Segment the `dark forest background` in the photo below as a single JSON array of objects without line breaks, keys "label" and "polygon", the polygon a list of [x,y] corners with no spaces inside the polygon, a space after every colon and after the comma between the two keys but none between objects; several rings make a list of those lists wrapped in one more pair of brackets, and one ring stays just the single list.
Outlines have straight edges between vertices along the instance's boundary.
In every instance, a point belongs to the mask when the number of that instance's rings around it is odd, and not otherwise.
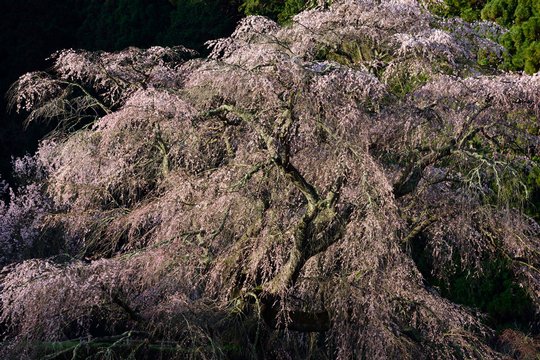
[{"label": "dark forest background", "polygon": [[178,1],[158,0],[0,0],[0,92],[3,96],[0,106],[0,171],[2,178],[9,180],[11,169],[11,157],[33,152],[36,148],[38,139],[44,136],[54,125],[34,124],[24,131],[21,118],[12,112],[8,113],[4,95],[14,81],[25,72],[45,69],[50,65],[46,59],[51,53],[63,48],[79,48],[112,51],[122,49],[129,46],[144,47],[155,45],[168,46],[181,44],[205,54],[204,41],[229,35],[241,16],[239,8],[240,4],[230,0],[184,0]]}]

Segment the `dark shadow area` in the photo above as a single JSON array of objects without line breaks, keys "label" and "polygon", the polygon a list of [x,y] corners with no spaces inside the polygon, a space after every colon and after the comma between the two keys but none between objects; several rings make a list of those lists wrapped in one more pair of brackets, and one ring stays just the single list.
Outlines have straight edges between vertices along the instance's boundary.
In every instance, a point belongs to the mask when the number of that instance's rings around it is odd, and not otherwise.
[{"label": "dark shadow area", "polygon": [[11,84],[20,76],[29,71],[44,70],[51,65],[46,59],[55,51],[66,48],[81,48],[91,50],[115,51],[131,46],[142,47],[183,45],[204,54],[206,50],[204,42],[211,39],[227,36],[232,32],[236,23],[239,19],[238,5],[235,1],[221,0],[202,1],[198,0],[177,1],[159,0],[110,0],[106,1],[90,0],[0,0],[0,91],[2,98],[0,105],[0,173],[2,178],[12,182],[11,174],[11,159],[35,151],[39,140],[53,129],[55,124],[32,124],[25,130],[23,124],[23,118],[12,111],[8,113],[5,95]]},{"label": "dark shadow area", "polygon": [[418,268],[428,283],[438,289],[442,295],[453,302],[475,308],[488,315],[487,324],[497,330],[502,330],[508,328],[516,329],[528,333],[539,333],[538,324],[534,323],[535,316],[534,307],[530,298],[526,291],[518,285],[515,276],[510,267],[509,261],[503,258],[484,260],[482,267],[485,270],[481,273],[468,269],[461,265],[460,259],[456,257],[455,261],[456,267],[448,270],[447,279],[441,279],[433,275],[434,264],[424,237],[420,235],[411,242],[411,250],[413,258]]}]

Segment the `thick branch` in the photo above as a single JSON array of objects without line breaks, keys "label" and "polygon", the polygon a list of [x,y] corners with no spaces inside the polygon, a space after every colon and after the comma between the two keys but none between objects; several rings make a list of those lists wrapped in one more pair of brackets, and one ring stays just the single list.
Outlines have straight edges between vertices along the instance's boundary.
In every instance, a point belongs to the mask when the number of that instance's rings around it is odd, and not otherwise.
[{"label": "thick branch", "polygon": [[450,145],[436,152],[426,155],[416,162],[409,165],[407,169],[403,173],[398,181],[394,184],[393,189],[394,196],[398,198],[414,192],[422,178],[422,174],[427,167],[435,163],[445,157],[449,156],[453,151],[455,144],[453,141]]},{"label": "thick branch", "polygon": [[344,180],[340,177],[336,182],[332,189],[324,200],[319,200],[315,206],[307,208],[306,212],[296,227],[294,234],[294,242],[287,262],[280,270],[274,278],[264,286],[265,291],[270,294],[277,295],[286,288],[295,284],[302,269],[306,262],[312,257],[324,251],[330,246],[336,242],[343,236],[346,220],[350,215],[353,207],[347,206],[339,212],[334,208],[339,196],[339,192]]},{"label": "thick branch", "polygon": [[281,157],[276,157],[278,158],[273,159],[274,164],[280,169],[288,180],[299,190],[300,190],[308,202],[309,206],[314,206],[319,200],[319,196],[317,192],[313,186],[309,184],[296,168],[289,162],[283,163]]},{"label": "thick branch", "polygon": [[225,112],[233,113],[254,129],[265,142],[272,161],[284,175],[286,179],[302,193],[307,202],[306,211],[297,225],[293,233],[293,245],[287,261],[271,281],[262,286],[267,294],[277,295],[295,283],[305,263],[312,257],[325,250],[343,236],[345,219],[351,214],[351,208],[347,207],[340,215],[335,208],[338,201],[341,188],[345,182],[345,177],[339,177],[335,182],[324,199],[321,198],[315,187],[308,182],[296,167],[290,163],[289,158],[287,142],[288,135],[293,123],[292,111],[288,108],[283,112],[283,116],[276,121],[277,139],[267,133],[265,129],[254,121],[254,115],[229,105],[223,105],[206,113],[209,116],[221,115]]},{"label": "thick branch", "polygon": [[288,287],[296,281],[304,264],[308,260],[307,253],[308,229],[312,221],[317,216],[318,208],[308,208],[308,209],[300,221],[294,233],[294,242],[293,247],[290,252],[288,261],[271,281],[264,286],[266,292],[276,295]]},{"label": "thick branch", "polygon": [[403,243],[407,244],[412,240],[415,238],[432,224],[439,220],[438,216],[432,214],[421,221],[417,222],[412,229],[402,241]]},{"label": "thick branch", "polygon": [[[207,116],[214,116],[223,114],[225,112],[230,112],[241,118],[244,122],[253,127],[254,129],[265,142],[267,148],[272,158],[272,162],[280,169],[288,180],[299,190],[300,190],[308,202],[309,206],[314,206],[319,200],[319,195],[313,186],[309,184],[296,168],[289,162],[288,153],[281,154],[276,147],[276,142],[272,136],[268,134],[265,130],[254,121],[254,116],[231,105],[223,105],[215,109],[211,110],[206,113]],[[284,138],[292,123],[290,111],[287,109],[284,113],[287,119],[282,126],[280,133],[280,137]]]}]

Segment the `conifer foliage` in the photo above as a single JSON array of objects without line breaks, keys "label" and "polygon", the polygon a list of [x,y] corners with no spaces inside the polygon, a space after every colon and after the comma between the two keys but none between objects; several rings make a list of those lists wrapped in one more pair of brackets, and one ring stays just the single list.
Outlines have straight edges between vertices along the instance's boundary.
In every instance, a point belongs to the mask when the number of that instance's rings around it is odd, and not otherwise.
[{"label": "conifer foliage", "polygon": [[524,70],[530,74],[540,71],[540,2],[533,0],[445,0],[443,5],[436,1],[435,9],[442,14],[461,17],[470,22],[482,19],[496,22],[508,29],[498,40],[506,47],[504,67],[513,70]]},{"label": "conifer foliage", "polygon": [[[56,54],[53,70],[24,75],[12,88],[12,106],[29,112],[32,122],[47,116],[60,117],[66,125],[42,143],[34,157],[21,163],[19,173],[36,174],[0,211],[1,222],[32,221],[32,242],[1,229],[0,240],[13,248],[39,246],[49,255],[20,261],[5,254],[0,296],[4,355],[37,358],[106,358],[251,358],[378,359],[389,358],[502,359],[522,343],[533,349],[520,331],[510,330],[498,339],[485,314],[447,300],[427,278],[443,283],[460,270],[479,275],[490,261],[505,259],[517,288],[522,289],[532,312],[524,327],[537,332],[540,306],[540,227],[522,211],[529,198],[526,175],[537,165],[540,142],[538,130],[540,76],[501,73],[489,62],[479,65],[477,55],[480,50],[495,62],[502,57],[502,48],[487,38],[499,28],[489,22],[475,28],[459,20],[443,20],[430,14],[422,4],[412,0],[341,0],[297,14],[287,28],[259,15],[243,19],[230,37],[209,42],[210,57],[196,60],[186,48],[128,49],[114,53],[65,50]],[[414,251],[420,245],[431,266],[427,277]],[[81,116],[86,116],[84,125],[69,126]],[[24,202],[25,197],[39,196],[43,202]]]}]

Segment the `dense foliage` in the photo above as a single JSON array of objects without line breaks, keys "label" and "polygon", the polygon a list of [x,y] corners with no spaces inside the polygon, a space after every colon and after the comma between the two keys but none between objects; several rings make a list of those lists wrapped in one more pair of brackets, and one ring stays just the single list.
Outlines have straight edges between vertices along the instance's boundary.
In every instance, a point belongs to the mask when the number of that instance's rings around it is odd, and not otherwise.
[{"label": "dense foliage", "polygon": [[505,57],[505,66],[511,70],[524,70],[530,74],[540,71],[540,2],[533,0],[445,0],[447,6],[438,8],[445,15],[461,16],[468,21],[472,21],[480,19],[494,21],[509,29],[507,33],[501,36],[500,41],[507,50]]},{"label": "dense foliage", "polygon": [[483,8],[489,0],[443,0],[446,6],[442,6],[439,4],[438,10],[443,14],[447,16],[459,16],[470,22],[481,19],[481,12]]},{"label": "dense foliage", "polygon": [[510,31],[502,37],[501,42],[508,50],[508,58],[506,59],[511,69],[523,69],[528,73],[533,73],[540,70],[540,5],[539,1],[527,0],[512,1],[498,0],[488,3],[482,12],[482,17],[489,20],[496,21],[509,27]]},{"label": "dense foliage", "polygon": [[[244,18],[231,36],[208,42],[210,56],[194,59],[194,52],[183,47],[130,48],[114,52],[65,49],[52,54],[52,68],[23,75],[10,89],[10,104],[31,122],[55,120],[61,126],[39,145],[36,154],[16,160],[14,170],[21,186],[17,189],[1,186],[11,201],[0,204],[0,259],[5,266],[0,277],[0,318],[3,328],[1,354],[4,358],[229,358],[356,359],[415,358],[474,359],[533,358],[538,351],[540,300],[540,225],[525,212],[534,194],[529,189],[539,166],[540,76],[504,72],[496,67],[505,50],[491,39],[501,31],[494,23],[471,24],[432,16],[421,3],[411,0],[340,0],[299,13],[284,27],[262,16]],[[478,63],[479,51],[491,61]]]},{"label": "dense foliage", "polygon": [[284,24],[289,22],[291,18],[305,8],[308,3],[304,0],[251,0],[244,0],[240,6],[240,10],[247,15],[260,15],[269,17]]}]

